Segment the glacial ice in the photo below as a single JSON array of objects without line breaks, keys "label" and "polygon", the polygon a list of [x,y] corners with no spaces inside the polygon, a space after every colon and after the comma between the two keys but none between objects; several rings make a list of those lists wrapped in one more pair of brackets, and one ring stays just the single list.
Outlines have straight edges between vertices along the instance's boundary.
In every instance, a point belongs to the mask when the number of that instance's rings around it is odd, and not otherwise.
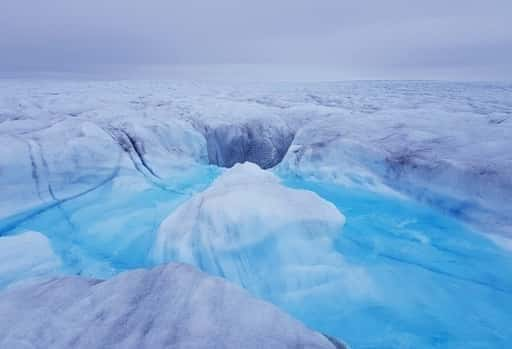
[{"label": "glacial ice", "polygon": [[15,287],[3,293],[0,302],[0,347],[5,348],[207,348],[315,348],[336,349],[335,345],[326,337],[307,328],[268,303],[252,298],[242,289],[223,280],[206,275],[187,265],[176,264],[163,266],[150,270],[136,270],[124,273],[106,281],[76,277],[53,278],[43,282]]},{"label": "glacial ice", "polygon": [[53,251],[49,241],[45,236],[38,232],[28,231],[17,235],[0,237],[0,274],[0,290],[10,284],[30,278],[45,277],[58,274],[63,265],[61,259]]},{"label": "glacial ice", "polygon": [[[189,261],[201,269],[228,278],[289,313],[313,329],[345,340],[355,347],[472,348],[500,348],[512,346],[512,279],[511,237],[512,143],[512,85],[506,83],[381,82],[240,84],[232,85],[160,81],[92,81],[0,80],[0,240],[20,238],[27,231],[41,231],[62,266],[41,274],[71,274],[104,279],[135,268],[150,268],[164,260]],[[324,221],[306,222],[291,214],[289,225],[283,228],[285,213],[299,209],[313,217],[320,210],[300,202],[287,203],[284,198],[306,196],[325,212],[342,212],[346,219],[343,229],[323,228]],[[161,223],[179,217],[192,225],[197,235]],[[221,185],[227,178],[244,184],[244,190],[224,190]],[[169,234],[182,232],[190,241],[158,236],[161,224]],[[197,197],[227,206],[210,206],[207,211],[197,208]],[[178,250],[164,246],[159,253],[157,239],[180,242]],[[249,164],[235,165],[248,160],[269,169],[265,172]],[[203,214],[194,224],[188,219],[192,212]],[[214,231],[221,240],[203,241]],[[0,285],[19,281],[1,276]],[[250,226],[249,217],[256,220],[261,229]],[[241,233],[238,237],[220,233]],[[249,193],[258,199],[246,200]],[[227,196],[240,200],[235,204]]]},{"label": "glacial ice", "polygon": [[442,210],[489,233],[512,237],[512,206],[508,203],[512,192],[512,158],[507,150],[512,148],[510,113],[512,109],[512,90],[511,84],[410,82],[371,82],[337,85],[311,89],[308,106],[296,111],[290,107],[291,118],[308,121],[297,131],[290,150],[279,166],[281,173],[304,176],[349,186],[355,186],[388,193],[393,190]]},{"label": "glacial ice", "polygon": [[[8,169],[0,178],[1,187],[12,199],[10,203],[0,202],[0,217],[8,217],[38,206],[69,198],[100,186],[114,177],[119,169],[131,168],[142,173],[148,181],[162,184],[161,178],[171,177],[194,163],[210,163],[228,167],[237,162],[253,161],[266,169],[284,161],[278,166],[282,174],[298,175],[344,185],[359,185],[377,191],[397,191],[452,214],[486,232],[511,237],[512,213],[508,200],[511,194],[512,160],[507,150],[512,148],[510,136],[511,85],[504,83],[381,82],[249,84],[235,86],[172,82],[110,81],[104,82],[3,80],[0,84],[0,168]],[[27,188],[21,194],[18,188],[22,185]]]},{"label": "glacial ice", "polygon": [[210,163],[225,167],[231,167],[236,163],[242,163],[248,161],[256,164],[265,169],[273,167],[279,163],[285,155],[293,139],[293,133],[282,120],[265,118],[250,120],[242,124],[232,124],[220,125],[206,131],[207,146]]},{"label": "glacial ice", "polygon": [[334,240],[341,231],[345,219],[335,206],[309,191],[288,188],[282,185],[277,177],[249,162],[236,165],[222,174],[204,192],[198,193],[175,209],[161,224],[151,255],[154,262],[180,261],[194,265],[211,274],[218,275],[242,285],[256,295],[277,301],[294,293],[313,293],[320,288],[336,288],[338,292],[349,292],[357,284],[359,289],[371,289],[371,282],[362,270],[347,265],[340,254],[334,250]]}]

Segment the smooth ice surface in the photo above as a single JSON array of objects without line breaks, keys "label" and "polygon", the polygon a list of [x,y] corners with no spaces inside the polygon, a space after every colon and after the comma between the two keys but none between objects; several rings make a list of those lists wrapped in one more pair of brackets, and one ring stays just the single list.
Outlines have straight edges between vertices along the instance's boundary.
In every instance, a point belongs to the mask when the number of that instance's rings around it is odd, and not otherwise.
[{"label": "smooth ice surface", "polygon": [[219,278],[211,277],[185,265],[168,265],[149,270],[137,270],[124,273],[106,281],[76,277],[55,278],[44,282],[12,288],[0,295],[0,347],[7,348],[202,348],[316,348],[335,349],[334,345],[324,336],[307,328],[268,303],[252,298],[247,292]]},{"label": "smooth ice surface", "polygon": [[14,282],[30,278],[55,275],[59,273],[62,266],[61,260],[53,251],[49,241],[45,236],[38,232],[32,231],[28,231],[15,236],[8,236],[0,237],[0,289]]}]

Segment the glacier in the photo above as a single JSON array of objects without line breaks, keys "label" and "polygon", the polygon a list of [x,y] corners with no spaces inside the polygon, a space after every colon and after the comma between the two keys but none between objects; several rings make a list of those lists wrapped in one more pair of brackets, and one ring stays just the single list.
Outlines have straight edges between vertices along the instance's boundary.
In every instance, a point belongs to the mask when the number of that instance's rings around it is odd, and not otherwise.
[{"label": "glacier", "polygon": [[[49,278],[73,284],[107,283],[140,268],[152,270],[163,262],[184,262],[244,287],[250,294],[276,306],[314,330],[347,342],[352,348],[500,348],[512,345],[512,333],[508,325],[512,319],[512,207],[509,202],[512,190],[512,85],[508,83],[474,83],[369,81],[334,83],[244,83],[236,84],[157,81],[8,80],[0,80],[0,251],[3,262],[0,278],[1,300],[6,293],[21,302],[39,287],[16,296],[15,288]],[[111,292],[122,292],[121,283]]]},{"label": "glacier", "polygon": [[319,333],[311,331],[273,306],[253,298],[247,292],[218,278],[211,277],[186,265],[169,265],[149,270],[135,270],[121,274],[107,281],[75,277],[52,278],[43,282],[16,286],[3,293],[0,302],[0,347],[7,348],[150,348],[303,348],[331,349],[346,348],[342,343],[333,341]]}]

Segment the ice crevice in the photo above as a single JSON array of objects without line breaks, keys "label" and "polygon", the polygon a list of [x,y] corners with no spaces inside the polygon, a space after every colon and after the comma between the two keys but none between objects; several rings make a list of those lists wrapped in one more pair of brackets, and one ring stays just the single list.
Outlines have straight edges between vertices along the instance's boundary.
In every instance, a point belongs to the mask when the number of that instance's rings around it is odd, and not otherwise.
[{"label": "ice crevice", "polygon": [[244,123],[224,124],[206,128],[205,133],[209,162],[222,167],[231,167],[235,164],[247,161],[254,163],[265,169],[271,168],[279,164],[286,154],[293,141],[294,135],[293,131],[281,122],[277,122],[272,120],[258,119],[254,119]]},{"label": "ice crevice", "polygon": [[109,126],[104,128],[104,129],[112,138],[116,144],[118,144],[124,153],[128,154],[134,168],[146,179],[153,184],[163,187],[159,181],[161,178],[148,164],[144,157],[144,150],[139,143],[135,136],[129,134],[129,132],[121,128]]}]

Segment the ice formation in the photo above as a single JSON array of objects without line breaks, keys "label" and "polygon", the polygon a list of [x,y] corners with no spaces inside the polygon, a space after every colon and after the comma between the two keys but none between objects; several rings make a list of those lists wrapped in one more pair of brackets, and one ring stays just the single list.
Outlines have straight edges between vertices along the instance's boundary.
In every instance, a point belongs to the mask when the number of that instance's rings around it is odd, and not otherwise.
[{"label": "ice formation", "polygon": [[29,231],[17,235],[0,237],[0,259],[3,263],[0,263],[0,289],[12,283],[26,279],[31,278],[55,275],[59,272],[63,265],[60,259],[54,252],[47,238],[39,232]]},{"label": "ice formation", "polygon": [[507,203],[511,192],[512,159],[500,151],[507,143],[506,130],[496,125],[482,127],[477,120],[468,118],[463,112],[453,113],[431,110],[440,120],[428,119],[427,112],[417,111],[406,120],[408,113],[388,115],[386,111],[375,111],[371,115],[346,117],[332,115],[322,120],[317,120],[300,129],[279,169],[283,174],[287,173],[320,179],[343,185],[354,186],[382,192],[389,192],[393,190],[433,206],[495,234],[512,236],[512,211]]},{"label": "ice formation", "polygon": [[[0,179],[3,190],[12,200],[0,202],[0,217],[8,217],[37,206],[48,205],[94,189],[112,179],[122,168],[140,172],[149,181],[159,183],[193,164],[209,162],[228,167],[238,162],[252,161],[265,168],[275,166],[285,157],[280,167],[283,175],[299,175],[346,185],[361,185],[381,191],[390,188],[453,214],[487,232],[510,236],[512,227],[510,206],[507,201],[511,194],[512,160],[507,150],[512,147],[510,139],[510,86],[505,83],[365,82],[300,85],[292,84],[225,86],[162,82],[121,82],[19,81],[4,80],[0,85],[0,167],[5,169]],[[26,188],[22,193],[17,189],[22,185]]]},{"label": "ice formation", "polygon": [[[512,319],[511,243],[512,147],[512,85],[505,83],[380,82],[240,84],[232,85],[161,81],[90,81],[2,80],[0,84],[0,249],[4,254],[0,287],[31,277],[66,273],[104,279],[135,268],[148,268],[167,260],[190,262],[203,270],[230,279],[256,295],[276,305],[314,329],[344,339],[356,347],[472,348],[512,346],[510,323]],[[12,253],[24,253],[23,266]],[[32,248],[1,248],[12,243]],[[249,160],[267,171],[248,164],[236,165]],[[341,234],[342,212],[347,219]],[[72,284],[89,284],[86,278]],[[36,269],[31,262],[41,257]]]},{"label": "ice formation", "polygon": [[[282,297],[289,293],[301,291],[306,293],[327,284],[337,285],[339,292],[347,288],[357,273],[352,270],[348,271],[342,257],[334,248],[334,240],[341,231],[345,219],[335,206],[309,191],[293,189],[283,186],[277,177],[251,163],[237,164],[218,177],[210,187],[194,196],[177,208],[161,224],[151,256],[155,262],[179,261],[195,265],[212,274],[222,276],[244,286],[255,294],[269,298]],[[362,271],[357,275],[359,284],[370,284]]]},{"label": "ice formation", "polygon": [[39,283],[14,287],[3,293],[0,302],[0,347],[5,348],[224,348],[305,348],[330,349],[343,348],[343,344],[337,343],[338,347],[326,337],[309,329],[271,305],[251,297],[245,291],[221,279],[208,276],[186,265],[165,265],[151,270],[136,270],[124,273],[105,281],[76,277],[55,278]]}]

